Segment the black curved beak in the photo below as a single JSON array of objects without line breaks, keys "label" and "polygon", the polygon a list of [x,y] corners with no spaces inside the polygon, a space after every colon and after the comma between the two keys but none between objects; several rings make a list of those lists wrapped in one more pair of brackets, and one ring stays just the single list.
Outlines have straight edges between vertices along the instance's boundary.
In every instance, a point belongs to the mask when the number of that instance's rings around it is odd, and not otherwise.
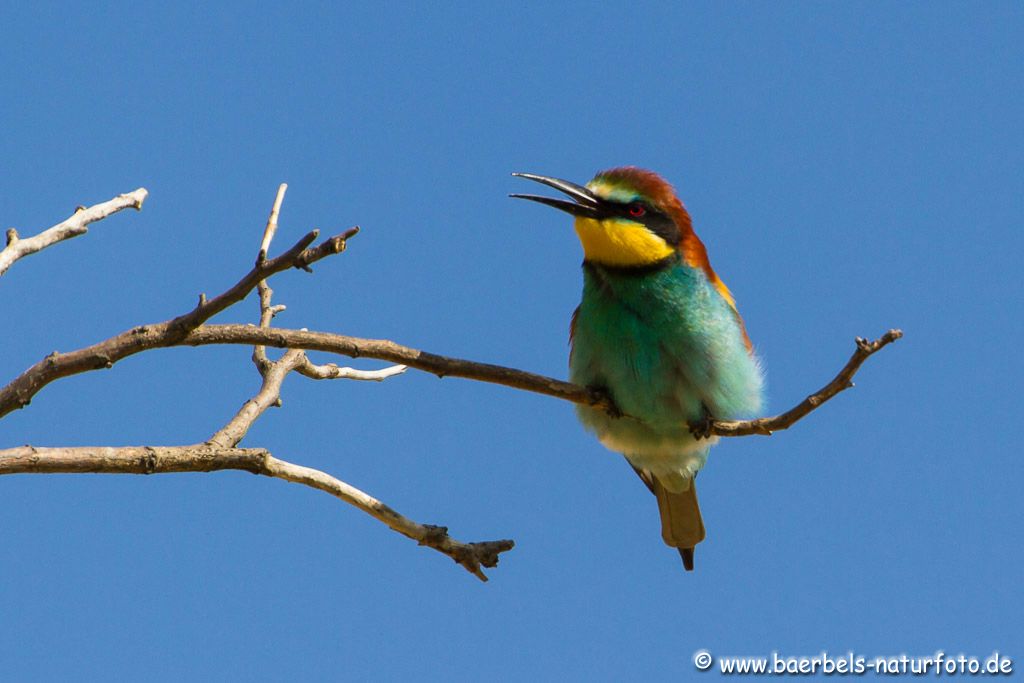
[{"label": "black curved beak", "polygon": [[510,194],[509,197],[526,199],[547,205],[574,215],[592,218],[599,218],[601,199],[584,187],[571,182],[555,178],[532,174],[514,172],[513,176],[524,178],[538,182],[558,190],[573,198],[575,202],[535,195],[523,194]]}]

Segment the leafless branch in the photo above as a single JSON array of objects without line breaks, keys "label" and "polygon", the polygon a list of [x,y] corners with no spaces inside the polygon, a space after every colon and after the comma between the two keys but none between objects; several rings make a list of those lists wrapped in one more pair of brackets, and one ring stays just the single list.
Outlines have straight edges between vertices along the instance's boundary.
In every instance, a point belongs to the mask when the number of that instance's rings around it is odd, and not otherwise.
[{"label": "leafless branch", "polygon": [[0,277],[4,274],[15,261],[57,243],[87,233],[88,225],[127,208],[141,209],[148,194],[146,189],[140,188],[132,192],[120,195],[106,202],[87,208],[80,208],[70,217],[64,221],[29,238],[20,238],[14,227],[6,231],[6,246],[0,253]]},{"label": "leafless branch", "polygon": [[[498,384],[600,408],[619,414],[610,397],[599,390],[512,368],[443,356],[403,346],[387,340],[375,340],[322,332],[231,324],[227,325],[203,325],[195,328],[184,338],[170,338],[163,329],[138,328],[137,339],[126,337],[126,333],[82,350],[60,355],[48,368],[49,357],[29,369],[0,392],[0,416],[19,406],[10,396],[32,397],[26,391],[33,388],[37,391],[54,379],[96,368],[80,362],[73,366],[63,358],[77,359],[88,351],[106,358],[120,359],[147,349],[183,345],[242,344],[322,351],[352,357],[372,358],[400,364],[435,374],[440,377],[451,376]],[[874,342],[859,341],[853,357],[834,380],[789,411],[777,416],[744,421],[713,421],[711,433],[721,436],[767,435],[787,428],[850,385],[852,377],[866,358],[903,335],[899,330],[893,330]],[[45,383],[34,376],[49,370]],[[25,388],[20,395],[13,389],[16,385]]]},{"label": "leafless branch", "polygon": [[297,367],[296,371],[305,376],[312,379],[346,379],[366,381],[375,381],[379,382],[396,375],[404,373],[407,368],[407,365],[392,365],[378,370],[364,370],[347,367],[340,367],[332,363],[315,365],[305,358],[305,362]]},{"label": "leafless branch", "polygon": [[200,298],[196,307],[189,312],[167,321],[134,327],[104,341],[69,353],[51,353],[0,390],[0,418],[15,409],[26,406],[34,395],[52,381],[75,374],[109,367],[125,357],[153,348],[178,345],[191,331],[213,316],[241,300],[262,280],[276,273],[293,268],[309,269],[310,265],[323,258],[344,251],[347,240],[359,231],[354,228],[310,248],[319,233],[315,230],[307,234],[281,256],[259,263],[234,286],[213,299]]},{"label": "leafless branch", "polygon": [[[206,443],[187,446],[36,448],[28,446],[0,451],[0,474],[75,472],[132,473],[201,472],[234,468],[318,488],[363,510],[409,538],[447,554],[473,574],[486,581],[481,568],[496,566],[499,554],[513,548],[512,540],[465,543],[449,538],[446,528],[410,521],[375,498],[323,472],[274,458],[266,449],[237,447],[254,423],[268,408],[279,404],[283,379],[292,371],[313,379],[383,380],[411,367],[443,377],[452,376],[504,385],[603,409],[623,419],[638,419],[620,412],[609,395],[599,390],[512,368],[433,354],[385,340],[366,339],[330,333],[272,327],[272,320],[286,307],[272,304],[272,291],[266,281],[272,275],[293,268],[308,270],[315,261],[342,252],[359,228],[353,228],[313,247],[319,231],[310,232],[277,258],[267,259],[287,185],[281,185],[273,204],[254,267],[231,288],[210,300],[202,293],[195,308],[169,321],[135,327],[96,344],[66,353],[53,352],[0,389],[0,417],[27,404],[44,386],[57,379],[110,366],[124,358],[151,349],[189,345],[238,344],[253,345],[253,361],[262,379],[261,388]],[[867,358],[902,336],[900,330],[891,330],[873,343],[859,338],[853,356],[834,379],[792,409],[777,416],[745,421],[712,421],[709,433],[721,436],[765,435],[787,428],[842,391],[853,386],[852,378]],[[7,246],[0,253],[0,276],[15,260],[57,242],[84,233],[88,224],[129,206],[140,208],[147,192],[143,188],[80,212],[33,238],[21,239],[13,228],[7,231]],[[206,324],[213,316],[245,298],[255,287],[259,294],[259,326]],[[313,364],[306,355],[307,350],[382,360],[397,364],[377,371]],[[277,361],[267,357],[266,346],[287,349]]]},{"label": "leafless branch", "polygon": [[[357,371],[350,368],[341,369],[336,366],[316,366],[309,361],[303,349],[289,349],[278,361],[272,361],[267,357],[265,345],[256,344],[253,350],[253,361],[263,380],[261,389],[252,399],[248,400],[230,421],[213,435],[206,443],[212,446],[233,447],[240,442],[256,420],[271,406],[280,405],[280,392],[285,376],[294,370],[314,379],[375,379],[379,381],[403,372],[405,368],[399,366],[373,371]],[[266,263],[266,257],[277,229],[280,212],[287,185],[282,183],[279,188],[266,225],[256,261],[257,268]],[[259,296],[259,329],[270,329],[274,316],[286,307],[272,305],[273,292],[264,278],[256,283]],[[345,247],[342,241],[340,251]]]},{"label": "leafless branch", "polygon": [[514,547],[514,541],[506,540],[465,543],[450,537],[445,527],[417,523],[405,517],[372,496],[321,471],[277,459],[266,449],[222,447],[206,444],[153,447],[149,446],[47,448],[24,446],[0,451],[0,475],[18,474],[91,473],[148,474],[240,470],[297,483],[321,490],[367,513],[403,535],[447,555],[480,579],[487,581],[481,567],[496,567],[500,554]]},{"label": "leafless branch", "polygon": [[[452,376],[498,384],[609,410],[621,416],[608,396],[592,389],[516,369],[442,356],[403,346],[387,340],[366,339],[336,334],[279,328],[267,330],[241,325],[202,325],[181,342],[190,345],[225,344],[261,344],[275,347],[314,350],[352,357],[363,357],[399,363],[443,377]],[[784,430],[842,391],[853,386],[852,379],[867,358],[904,335],[901,330],[891,330],[875,341],[857,338],[855,353],[837,376],[825,386],[788,411],[777,416],[741,421],[712,421],[710,433],[720,436],[770,435],[774,431]]]},{"label": "leafless branch", "polygon": [[271,210],[261,243],[257,258],[257,262],[264,260],[269,252],[269,249],[276,232],[281,207],[287,188],[287,184],[282,183],[279,187],[274,203]]},{"label": "leafless branch", "polygon": [[[313,487],[329,493],[375,517],[396,531],[448,555],[483,581],[487,580],[481,567],[496,567],[499,554],[514,547],[511,540],[464,543],[451,538],[445,528],[417,523],[401,515],[385,504],[354,487],[321,471],[279,460],[266,453],[260,462],[258,473]],[[276,362],[269,359],[264,345],[255,345],[253,353],[253,360],[262,378],[262,385],[258,393],[244,404],[231,420],[203,445],[210,448],[234,448],[244,437],[256,420],[271,406],[280,405],[280,393],[285,377],[294,370],[315,379],[370,378],[381,380],[404,371],[404,367],[387,368],[383,370],[341,372],[339,368],[322,367],[312,364],[302,349],[288,349]],[[264,263],[276,230],[281,206],[287,186],[283,183],[279,189],[265,229],[257,259],[257,267]],[[285,307],[272,305],[272,291],[264,278],[257,282],[260,310],[259,329],[270,329],[273,317]]]},{"label": "leafless branch", "polygon": [[297,348],[320,351],[355,358],[370,358],[399,364],[424,371],[440,377],[458,377],[502,385],[546,395],[615,412],[616,408],[608,395],[599,390],[512,368],[440,355],[404,346],[388,340],[362,338],[324,332],[279,328],[263,329],[247,325],[230,324],[226,325],[204,325],[193,330],[181,343],[185,345],[238,344],[244,345],[255,344],[280,348]]},{"label": "leafless branch", "polygon": [[280,360],[270,363],[261,372],[263,379],[261,389],[253,398],[249,399],[229,422],[209,438],[206,444],[219,447],[234,447],[242,440],[256,420],[269,408],[279,403],[281,386],[286,375],[300,365],[305,357],[304,351],[297,349],[289,349]]},{"label": "leafless branch", "polygon": [[[495,567],[500,553],[511,549],[515,543],[509,540],[464,543],[450,537],[445,527],[415,523],[362,491],[323,472],[274,458],[267,450],[236,447],[254,423],[270,407],[279,404],[283,379],[293,370],[313,379],[356,379],[381,381],[404,371],[403,365],[369,371],[312,364],[301,349],[289,349],[276,361],[269,360],[264,346],[254,346],[253,359],[262,378],[262,388],[220,429],[205,444],[174,446],[48,448],[23,447],[0,452],[0,474],[69,472],[126,473],[204,472],[227,469],[244,470],[301,484],[325,491],[377,518],[395,531],[446,554],[483,581],[487,581],[481,567]],[[37,370],[70,369],[72,374],[94,368],[78,366],[90,356],[108,366],[122,357],[144,350],[149,337],[165,342],[181,338],[206,319],[245,297],[254,286],[259,290],[260,329],[270,329],[272,318],[285,307],[271,305],[272,291],[264,278],[293,266],[306,269],[317,260],[344,250],[347,239],[357,232],[355,228],[310,249],[317,233],[311,232],[279,258],[267,262],[266,256],[275,233],[286,186],[281,184],[268,220],[254,269],[232,288],[211,300],[201,293],[196,309],[167,322],[133,329],[79,354],[52,354],[35,366]],[[13,229],[8,232],[8,242],[17,243],[18,237]],[[54,378],[45,379],[32,394]]]},{"label": "leafless branch", "polygon": [[878,339],[873,341],[858,337],[855,341],[856,349],[848,362],[833,379],[820,390],[810,395],[791,409],[777,416],[744,421],[713,421],[712,426],[712,433],[723,436],[770,435],[774,432],[785,430],[839,393],[854,386],[852,379],[861,366],[870,356],[903,336],[903,332],[898,329],[891,329]]}]

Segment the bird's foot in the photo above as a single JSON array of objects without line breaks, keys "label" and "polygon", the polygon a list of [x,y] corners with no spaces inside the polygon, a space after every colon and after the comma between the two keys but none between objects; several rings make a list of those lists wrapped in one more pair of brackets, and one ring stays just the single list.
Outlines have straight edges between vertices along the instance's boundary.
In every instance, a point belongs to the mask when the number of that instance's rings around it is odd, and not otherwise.
[{"label": "bird's foot", "polygon": [[702,406],[702,414],[699,419],[688,423],[689,430],[692,436],[698,441],[704,439],[710,438],[712,434],[714,419],[706,406]]},{"label": "bird's foot", "polygon": [[624,413],[620,410],[608,388],[600,385],[591,385],[586,388],[595,399],[595,403],[604,409],[609,416],[615,419],[624,417]]}]

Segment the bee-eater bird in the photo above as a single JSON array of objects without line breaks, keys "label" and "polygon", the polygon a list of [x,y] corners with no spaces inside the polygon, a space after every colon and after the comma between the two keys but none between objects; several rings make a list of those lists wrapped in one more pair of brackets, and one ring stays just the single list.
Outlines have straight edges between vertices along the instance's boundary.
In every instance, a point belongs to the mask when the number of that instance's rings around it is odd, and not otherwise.
[{"label": "bee-eater bird", "polygon": [[616,418],[603,409],[578,404],[578,419],[609,449],[623,454],[658,500],[664,543],[678,549],[686,570],[692,570],[694,546],[706,537],[693,481],[717,439],[709,434],[710,420],[749,416],[760,410],[764,377],[732,295],[711,267],[705,247],[692,229],[690,216],[670,184],[656,174],[633,166],[599,172],[585,187],[556,178],[524,173],[513,174],[557,189],[576,201],[521,194],[510,195],[556,208],[575,216],[574,225],[584,251],[582,300],[571,321],[570,381],[607,391],[622,415]]}]

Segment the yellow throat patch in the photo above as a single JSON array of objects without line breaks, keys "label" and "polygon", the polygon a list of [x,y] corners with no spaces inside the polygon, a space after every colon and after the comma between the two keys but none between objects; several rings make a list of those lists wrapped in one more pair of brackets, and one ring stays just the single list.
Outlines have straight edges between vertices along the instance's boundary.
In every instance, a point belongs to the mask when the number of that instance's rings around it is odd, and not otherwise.
[{"label": "yellow throat patch", "polygon": [[621,219],[609,219],[600,221],[592,218],[578,217],[575,220],[575,229],[580,240],[587,260],[615,267],[632,267],[649,265],[666,258],[676,249],[639,223]]}]

